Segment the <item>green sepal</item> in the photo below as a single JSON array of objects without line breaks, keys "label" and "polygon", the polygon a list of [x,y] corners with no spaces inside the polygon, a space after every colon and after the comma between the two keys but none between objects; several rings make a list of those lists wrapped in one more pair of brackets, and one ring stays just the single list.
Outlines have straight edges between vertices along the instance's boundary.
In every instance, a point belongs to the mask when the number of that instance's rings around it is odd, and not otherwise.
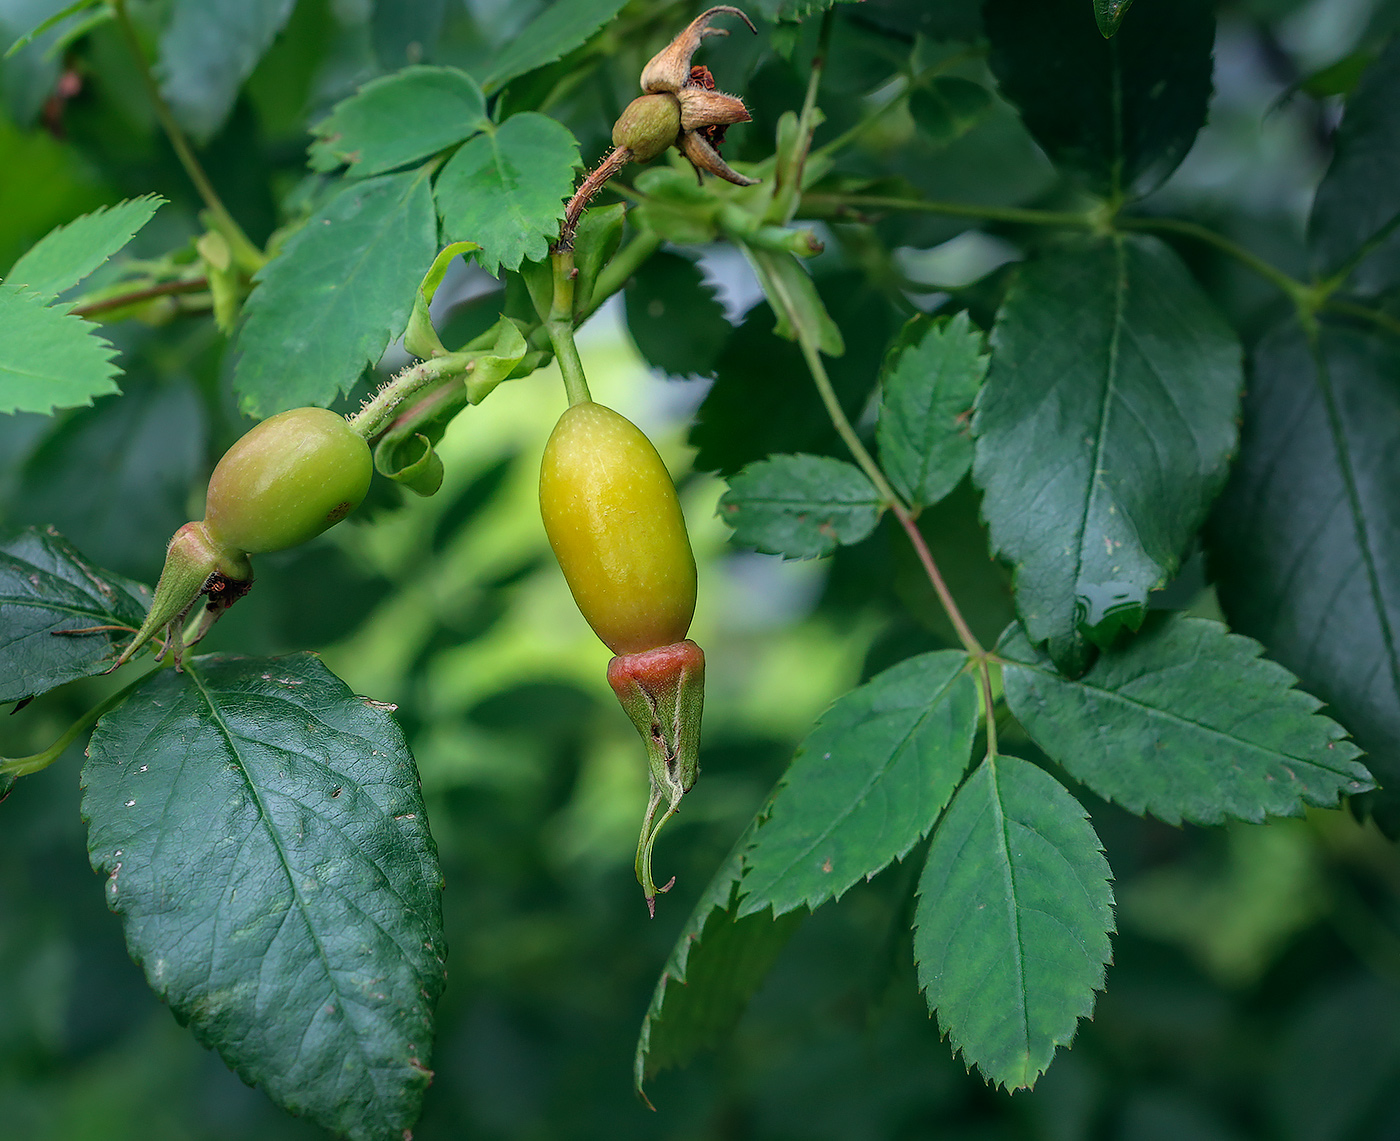
[{"label": "green sepal", "polygon": [[577,321],[588,309],[598,275],[611,260],[619,247],[623,231],[626,206],[622,202],[604,207],[593,207],[586,211],[577,229],[574,241],[574,258],[578,275],[575,281],[574,304],[574,316]]},{"label": "green sepal", "polygon": [[376,470],[388,478],[400,483],[420,496],[430,497],[440,489],[444,476],[444,466],[428,437],[419,432],[407,438],[383,439],[376,448],[374,456]]},{"label": "green sepal", "polygon": [[[677,810],[684,794],[692,787],[698,775],[698,753],[704,689],[704,653],[696,643],[687,640],[641,653],[613,657],[608,666],[608,681],[646,744],[650,771],[650,795],[641,830],[635,864],[637,879],[643,888],[649,912],[655,916],[654,896],[670,889],[671,883],[657,889],[652,872],[652,850],[659,831]],[[655,815],[664,800],[667,808],[658,820]]]},{"label": "green sepal", "polygon": [[248,557],[244,552],[215,543],[201,522],[190,522],[181,527],[172,538],[149,612],[138,632],[110,669],[115,669],[129,661],[140,648],[163,630],[167,636],[157,660],[169,649],[178,665],[182,650],[180,625],[200,597],[207,592],[211,593],[209,624],[251,584],[253,573]]},{"label": "green sepal", "polygon": [[415,296],[413,309],[404,336],[404,345],[407,352],[423,360],[443,355],[447,353],[431,322],[430,305],[451,263],[456,257],[470,253],[481,248],[475,242],[453,242],[439,253],[422,280]]},{"label": "green sepal", "polygon": [[[474,347],[489,337],[489,350],[479,357],[465,380],[467,399],[473,405],[478,404],[502,381],[533,372],[543,354],[530,354],[528,344],[518,323],[503,315],[494,326],[472,342]],[[537,362],[522,373],[519,368],[525,360],[533,355]]]},{"label": "green sepal", "polygon": [[234,263],[231,249],[226,238],[218,230],[211,229],[196,239],[195,246],[204,267],[217,328],[227,336],[231,335],[236,325],[243,292],[240,283],[238,269]]}]

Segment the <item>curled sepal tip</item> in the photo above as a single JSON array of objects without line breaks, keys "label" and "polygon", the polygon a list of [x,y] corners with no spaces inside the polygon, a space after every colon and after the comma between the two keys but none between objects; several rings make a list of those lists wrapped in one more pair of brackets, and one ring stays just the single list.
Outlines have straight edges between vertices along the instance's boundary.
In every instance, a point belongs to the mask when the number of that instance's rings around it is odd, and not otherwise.
[{"label": "curled sepal tip", "polygon": [[115,669],[129,661],[140,648],[163,631],[166,637],[159,656],[169,650],[178,666],[182,650],[181,625],[199,598],[207,594],[209,599],[203,620],[194,640],[200,639],[221,613],[249,588],[253,576],[248,557],[242,552],[218,543],[211,538],[202,522],[190,522],[181,527],[172,538],[150,610],[138,632],[110,669]]},{"label": "curled sepal tip", "polygon": [[650,771],[650,795],[642,825],[636,859],[636,877],[643,888],[650,915],[655,916],[655,896],[670,889],[675,878],[658,889],[652,874],[652,850],[660,830],[677,810],[684,794],[692,787],[698,774],[698,752],[704,688],[704,653],[696,643],[687,640],[636,654],[617,655],[609,662],[608,681],[646,744]]}]

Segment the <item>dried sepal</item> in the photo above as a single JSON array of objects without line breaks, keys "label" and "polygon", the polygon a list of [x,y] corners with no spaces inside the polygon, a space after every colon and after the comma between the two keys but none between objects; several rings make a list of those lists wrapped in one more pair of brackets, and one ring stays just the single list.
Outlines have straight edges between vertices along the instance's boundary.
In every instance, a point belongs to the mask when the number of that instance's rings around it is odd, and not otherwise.
[{"label": "dried sepal", "polygon": [[698,131],[686,131],[681,134],[680,143],[682,151],[695,168],[699,179],[701,171],[707,171],[738,186],[754,186],[760,181],[743,175],[731,169]]},{"label": "dried sepal", "polygon": [[651,59],[641,74],[642,91],[650,94],[663,92],[678,93],[689,78],[691,59],[705,37],[713,35],[728,35],[727,29],[711,27],[711,21],[719,14],[738,15],[756,35],[758,30],[744,12],[732,6],[721,5],[709,9],[694,20],[664,49]]},{"label": "dried sepal", "polygon": [[697,130],[713,126],[723,126],[750,121],[751,117],[741,99],[724,93],[699,87],[685,87],[675,96],[679,100],[680,112],[680,128],[685,131]]}]

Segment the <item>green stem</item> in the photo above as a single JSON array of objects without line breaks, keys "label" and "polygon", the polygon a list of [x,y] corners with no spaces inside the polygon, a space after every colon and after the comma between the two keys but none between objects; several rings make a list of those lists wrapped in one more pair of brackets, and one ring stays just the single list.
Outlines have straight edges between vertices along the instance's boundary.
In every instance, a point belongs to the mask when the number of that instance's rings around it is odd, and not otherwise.
[{"label": "green stem", "polygon": [[474,355],[457,351],[403,369],[382,386],[357,412],[347,418],[350,427],[371,442],[390,425],[404,401],[427,388],[444,380],[469,372],[474,364]]},{"label": "green stem", "polygon": [[191,147],[160,92],[152,74],[149,62],[127,10],[127,0],[112,0],[116,21],[141,74],[142,80],[157,116],[178,158],[210,213],[218,230],[229,241],[232,252],[239,265],[249,273],[255,273],[268,259],[251,241],[224,205],[195,156]]},{"label": "green stem", "polygon": [[797,334],[798,343],[830,419],[854,458],[905,531],[949,619],[968,653],[977,658],[984,656],[985,652],[964,619],[908,507],[894,490],[859,438],[840,404],[825,368],[818,348],[806,330],[792,299],[777,276],[773,275],[771,279],[777,302],[783,309]]},{"label": "green stem", "polygon": [[1395,335],[1400,336],[1400,319],[1390,314],[1345,300],[1329,298],[1322,303],[1324,309],[1370,322]]},{"label": "green stem", "polygon": [[1115,224],[1118,230],[1171,233],[1193,238],[1213,246],[1247,267],[1282,291],[1301,311],[1312,312],[1317,308],[1318,296],[1314,287],[1296,279],[1224,236],[1197,223],[1171,218],[1136,218],[1119,218]]},{"label": "green stem", "polygon": [[146,682],[152,675],[165,667],[157,666],[134,680],[126,686],[91,708],[80,717],[52,744],[45,750],[28,756],[15,758],[0,758],[0,775],[19,777],[33,774],[47,767],[59,758],[76,739],[95,724],[97,720],[121,703],[138,687]]},{"label": "green stem", "polygon": [[975,219],[985,221],[1091,230],[1100,228],[1103,224],[1101,211],[1078,213],[1007,207],[986,206],[978,204],[854,194],[807,194],[802,200],[803,211],[824,206],[831,210],[865,208],[875,210],[919,212]]},{"label": "green stem", "polygon": [[592,401],[574,338],[573,306],[575,269],[572,249],[560,248],[551,254],[553,274],[553,296],[551,309],[545,321],[545,328],[550,339],[571,406]]}]

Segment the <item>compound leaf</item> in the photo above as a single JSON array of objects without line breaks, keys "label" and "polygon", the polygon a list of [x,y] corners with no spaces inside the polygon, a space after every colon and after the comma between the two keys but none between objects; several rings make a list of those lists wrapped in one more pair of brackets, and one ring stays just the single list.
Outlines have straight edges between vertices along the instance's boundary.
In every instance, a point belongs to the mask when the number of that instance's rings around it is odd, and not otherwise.
[{"label": "compound leaf", "polygon": [[[1158,185],[1180,164],[1205,121],[1211,89],[1215,19],[1209,0],[1174,0],[1143,5],[1107,40],[1085,0],[990,0],[984,7],[984,19],[991,44],[990,63],[1004,95],[1016,105],[1027,128],[1056,165],[1080,178],[1091,190],[1110,198],[1145,194]],[[1118,4],[1119,18],[1128,5]]]},{"label": "compound leaf", "polygon": [[1366,753],[1392,811],[1400,804],[1387,790],[1400,782],[1400,499],[1400,385],[1400,341],[1323,323],[1313,340],[1292,320],[1273,328],[1256,349],[1245,409],[1240,454],[1209,533],[1213,569],[1224,610],[1235,628],[1257,639],[1346,725]]},{"label": "compound leaf", "polygon": [[971,410],[988,368],[982,333],[972,325],[966,311],[949,318],[914,317],[905,327],[886,356],[881,375],[881,400],[876,432],[882,468],[896,490],[917,507],[936,503],[953,489],[972,464],[973,448],[970,430]]},{"label": "compound leaf", "polygon": [[1145,615],[1148,592],[1167,581],[1227,476],[1242,380],[1239,342],[1171,250],[1153,239],[1117,238],[1055,252],[1023,267],[999,313],[992,336],[993,360],[974,418],[975,449],[974,478],[986,491],[983,508],[995,549],[1014,566],[1018,611],[1033,643],[1049,642],[1050,654],[1067,673],[1082,670],[1088,657],[1085,638],[1106,646],[1123,626],[1136,627]]},{"label": "compound leaf", "polygon": [[120,371],[113,361],[118,351],[97,333],[95,325],[47,304],[47,298],[17,285],[0,284],[0,413],[25,412],[51,413],[55,409],[91,404],[93,397],[118,392],[114,378]]},{"label": "compound leaf", "polygon": [[326,203],[257,275],[257,285],[245,306],[234,383],[243,412],[259,418],[298,405],[328,405],[357,381],[365,367],[376,362],[390,342],[405,330],[420,280],[437,253],[437,229],[426,171],[413,170],[351,183]]},{"label": "compound leaf", "polygon": [[347,163],[347,176],[357,178],[375,175],[426,158],[477,133],[487,125],[484,95],[472,77],[451,67],[412,66],[368,83],[355,94],[337,104],[330,115],[312,128],[316,137],[309,149],[309,164],[314,170],[329,171]]},{"label": "compound leaf", "polygon": [[1400,282],[1400,38],[1395,38],[1384,52],[1364,72],[1357,88],[1347,101],[1345,115],[1336,133],[1334,158],[1316,194],[1309,224],[1314,270],[1322,278],[1354,266],[1349,280],[1361,292],[1378,292]]},{"label": "compound leaf", "polygon": [[567,128],[545,115],[527,111],[507,119],[499,128],[489,129],[465,143],[443,169],[436,183],[437,204],[448,240],[476,242],[482,249],[475,255],[482,266],[494,274],[500,266],[516,271],[523,260],[539,261],[547,255],[550,237],[556,237],[566,199],[573,190],[574,171],[578,163],[578,145]]},{"label": "compound leaf", "polygon": [[106,208],[100,208],[52,230],[17,261],[4,280],[10,284],[21,285],[47,298],[52,298],[70,288],[91,273],[125,245],[150,219],[165,200],[157,195],[146,195]]},{"label": "compound leaf", "polygon": [[1056,1048],[1071,1041],[1078,1019],[1091,1013],[1095,991],[1103,987],[1113,925],[1111,875],[1099,841],[1081,805],[1046,772],[1019,758],[999,756],[986,759],[964,784],[936,829],[920,884],[913,939],[919,982],[944,1034],[987,1079],[1011,1089],[1030,1087],[1051,1062]]},{"label": "compound leaf", "polygon": [[[141,625],[151,597],[147,587],[92,565],[56,531],[31,528],[12,536],[0,546],[0,703],[20,701],[76,679],[104,672],[115,657],[114,643],[123,642]],[[66,635],[58,632],[113,625],[131,628]]]},{"label": "compound leaf", "polygon": [[174,0],[170,21],[161,38],[157,67],[163,94],[178,122],[200,142],[208,141],[226,120],[241,87],[290,16],[296,0]]},{"label": "compound leaf", "polygon": [[730,486],[719,502],[720,514],[734,530],[734,541],[767,553],[802,559],[829,555],[837,546],[858,543],[873,531],[884,509],[879,493],[867,477],[852,464],[834,458],[806,455],[781,455],[749,465],[730,479]]},{"label": "compound leaf", "polygon": [[129,950],[171,1011],[248,1082],[263,1088],[277,1104],[356,1141],[398,1141],[415,1120],[428,1082],[433,1008],[445,979],[439,869],[412,756],[387,708],[356,696],[311,654],[274,659],[209,656],[187,661],[184,673],[161,671],[96,726],[82,775],[92,868],[105,877],[108,905],[122,917]]},{"label": "compound leaf", "polygon": [[1007,704],[1035,742],[1068,773],[1100,795],[1138,814],[1149,813],[1170,823],[1217,824],[1229,818],[1260,822],[1267,816],[1300,815],[1305,805],[1334,806],[1340,794],[1364,792],[1374,784],[1341,726],[1316,712],[1321,702],[1295,687],[1297,679],[1281,666],[1260,656],[1264,647],[1209,620],[1158,614],[1125,646],[1104,652],[1082,679],[1067,680],[1012,626],[1000,647]]},{"label": "compound leaf", "polygon": [[641,1095],[646,1080],[666,1068],[684,1064],[702,1050],[718,1043],[733,1027],[803,916],[797,913],[775,918],[768,914],[736,915],[736,894],[743,868],[742,855],[752,836],[752,823],[708,886],[687,921],[662,972],[641,1027],[634,1060],[634,1084]]},{"label": "compound leaf", "polygon": [[745,917],[770,907],[777,916],[804,905],[813,909],[905,855],[932,827],[967,768],[978,723],[979,693],[963,651],[925,653],[893,666],[838,700],[822,717],[802,743],[747,851],[739,915]]}]

